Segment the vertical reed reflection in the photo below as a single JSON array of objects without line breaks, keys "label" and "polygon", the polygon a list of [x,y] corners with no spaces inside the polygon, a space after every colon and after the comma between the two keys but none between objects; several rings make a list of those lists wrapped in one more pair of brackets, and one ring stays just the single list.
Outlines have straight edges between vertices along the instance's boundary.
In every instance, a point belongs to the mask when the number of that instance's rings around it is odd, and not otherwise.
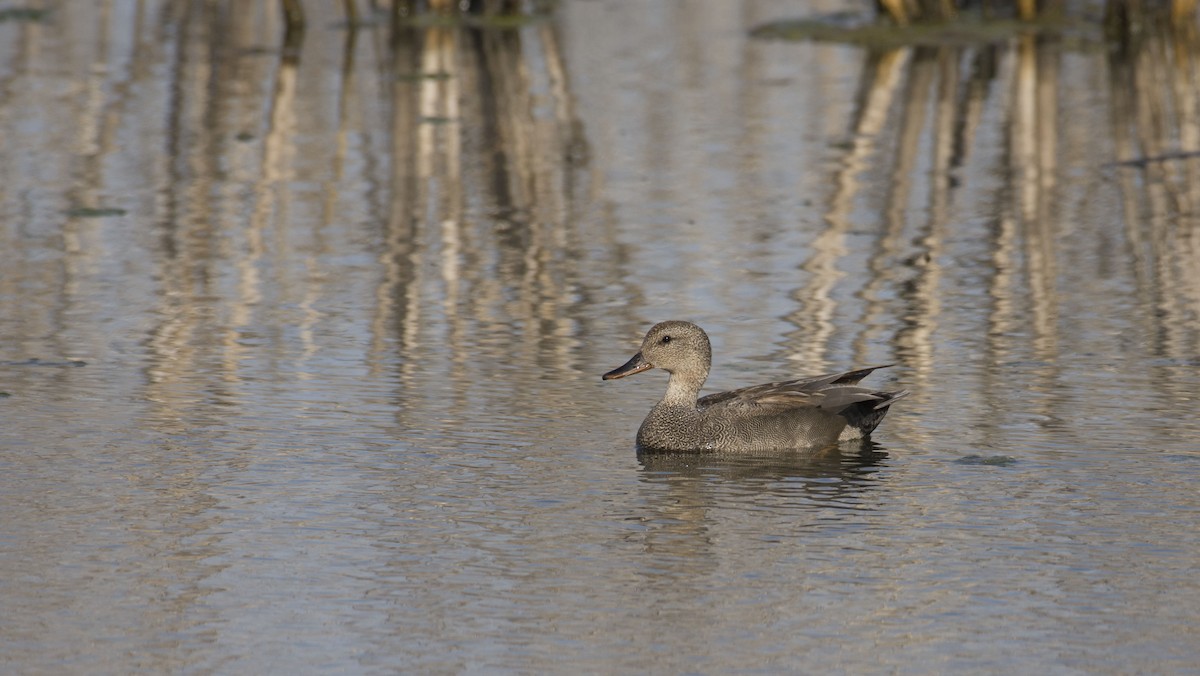
[{"label": "vertical reed reflection", "polygon": [[[444,77],[439,70],[426,71],[426,46],[424,33],[417,29],[399,29],[392,44],[391,69],[385,73],[390,79],[390,176],[383,243],[378,259],[383,273],[376,291],[376,309],[372,326],[372,356],[370,360],[373,365],[390,362],[387,356],[394,339],[403,353],[411,350],[417,342],[420,307],[417,278],[420,266],[414,254],[425,201],[425,192],[432,149],[421,146],[430,141],[428,133],[421,134],[421,79]],[[401,366],[402,374],[411,376],[414,364],[408,360]],[[436,40],[433,44],[436,65]]]},{"label": "vertical reed reflection", "polygon": [[[156,275],[162,285],[160,319],[148,338],[147,396],[157,410],[150,414],[168,428],[187,429],[186,420],[194,405],[193,374],[203,373],[223,374],[227,383],[232,375],[209,361],[206,346],[225,344],[228,339],[225,325],[218,323],[199,300],[217,295],[216,289],[223,264],[219,241],[221,214],[209,198],[215,191],[221,158],[220,140],[214,133],[222,123],[222,103],[237,77],[229,58],[211,58],[217,54],[228,55],[231,45],[225,40],[237,31],[238,19],[246,19],[245,10],[228,16],[200,4],[177,8],[179,14],[172,17],[181,33],[169,70],[170,103],[165,129],[163,154],[171,160],[156,189],[161,193],[162,211],[158,218],[161,248],[168,254],[158,259]],[[221,388],[218,398],[224,400],[228,393]]]},{"label": "vertical reed reflection", "polygon": [[1055,243],[1057,222],[1053,210],[1057,178],[1058,72],[1058,55],[1057,40],[1039,40],[1033,35],[1020,36],[1015,55],[1016,60],[1013,86],[1009,159],[1009,173],[1013,177],[1015,209],[1023,231],[1035,354],[1041,361],[1052,362],[1058,357],[1058,279]]},{"label": "vertical reed reflection", "polygon": [[[868,164],[870,156],[877,151],[877,139],[887,121],[887,113],[894,103],[908,60],[908,50],[891,50],[878,54],[869,52],[865,58],[854,116],[849,133],[849,147],[833,179],[834,189],[824,219],[828,226],[813,241],[813,254],[801,267],[810,274],[809,282],[792,293],[798,308],[786,317],[798,328],[789,341],[796,346],[795,354],[809,369],[824,369],[828,342],[835,330],[833,319],[836,302],[829,296],[841,275],[837,271],[837,261],[845,252],[843,241],[847,230],[851,227],[850,214],[854,201],[861,189],[859,176]],[[894,228],[888,227],[881,249],[890,249],[895,235]],[[889,218],[889,225],[897,220]]]},{"label": "vertical reed reflection", "polygon": [[[979,271],[989,298],[984,335],[987,363],[993,366],[1025,358],[1040,364],[1035,390],[1060,393],[1064,284],[1079,278],[1063,260],[1078,257],[1059,242],[1085,224],[1072,223],[1062,192],[1063,158],[1081,158],[1098,168],[1112,151],[1125,162],[1113,170],[1124,201],[1124,220],[1142,307],[1151,307],[1157,351],[1176,365],[1196,352],[1196,316],[1200,301],[1195,210],[1200,201],[1200,165],[1195,31],[1162,31],[1132,41],[1109,54],[1114,147],[1064,148],[1059,137],[1065,123],[1062,78],[1063,41],[1051,36],[1022,35],[1006,47],[912,48],[866,60],[849,146],[832,183],[837,187],[825,217],[828,225],[813,241],[813,254],[803,267],[812,277],[793,294],[798,309],[788,317],[799,326],[797,343],[808,362],[820,364],[836,326],[838,287],[848,283],[838,263],[847,257],[845,239],[853,203],[868,194],[855,176],[873,165],[889,166],[877,240],[869,265],[873,277],[863,286],[866,324],[887,311],[876,302],[899,277],[893,265],[903,253],[907,269],[900,296],[905,304],[895,343],[904,362],[915,370],[910,385],[921,391],[946,343],[939,336],[947,301],[946,274],[961,276],[964,262],[950,259],[954,250],[946,244],[965,228],[955,197],[962,185],[959,176],[990,156],[980,146],[984,119],[1000,123],[1002,160],[985,266]],[[1050,394],[1041,412],[1048,417],[1060,403]],[[916,191],[926,191],[925,207],[913,208]],[[922,225],[908,222],[921,213]],[[893,145],[882,143],[894,132]]]},{"label": "vertical reed reflection", "polygon": [[[915,272],[902,293],[908,305],[903,326],[897,333],[896,341],[907,364],[914,368],[916,376],[923,379],[932,374],[934,366],[934,335],[942,307],[940,285],[943,262],[940,258],[945,224],[937,219],[945,217],[945,211],[931,209],[922,232],[916,239],[916,250],[910,259]],[[913,58],[900,119],[896,158],[887,193],[886,213],[893,219],[906,219],[917,164],[921,153],[921,141],[930,92],[945,90],[934,86],[942,75],[937,63],[949,56],[936,50],[917,48]],[[930,192],[929,203],[934,203],[942,174],[932,173],[927,182],[922,182]],[[935,142],[931,150],[936,165],[941,135],[934,133]],[[935,130],[939,126],[940,118],[934,117]]]},{"label": "vertical reed reflection", "polygon": [[504,362],[569,366],[575,358],[565,337],[574,335],[568,262],[577,247],[568,225],[578,133],[555,29],[549,23],[519,30],[446,26],[400,28],[391,58],[391,171],[386,243],[378,258],[386,273],[376,292],[377,308],[372,332],[373,362],[387,361],[382,349],[396,339],[402,381],[414,376],[420,340],[438,340],[437,359],[447,359],[448,378],[457,399],[485,374],[469,372],[467,356],[502,332],[515,351]]},{"label": "vertical reed reflection", "polygon": [[1137,296],[1145,318],[1154,327],[1147,334],[1154,354],[1164,359],[1159,377],[1170,382],[1179,375],[1172,367],[1193,360],[1200,349],[1200,138],[1200,41],[1195,30],[1186,28],[1148,32],[1143,36],[1123,35],[1109,57],[1112,132],[1119,164],[1113,169],[1123,207],[1125,234],[1131,255]]},{"label": "vertical reed reflection", "polygon": [[[1011,177],[1011,203],[1002,203],[1002,218],[1013,217],[1024,247],[1025,286],[1028,290],[1028,310],[1013,316],[1013,331],[1027,325],[1031,329],[1032,355],[1041,365],[1033,371],[1035,379],[1028,384],[1034,391],[1047,394],[1030,400],[1030,407],[1050,419],[1061,409],[1060,364],[1059,252],[1056,242],[1065,228],[1061,212],[1055,208],[1058,202],[1059,147],[1058,138],[1060,115],[1058,99],[1060,44],[1057,39],[1023,35],[1016,46],[1008,113],[1009,127],[1007,175]],[[989,332],[989,349],[993,364],[1001,364],[1006,357],[1002,332]],[[995,288],[996,308],[1005,297],[1005,291]],[[995,328],[1001,324],[994,318],[990,323]],[[997,272],[1003,275],[1004,268],[998,265]]]},{"label": "vertical reed reflection", "polygon": [[[378,236],[368,364],[377,369],[396,360],[411,375],[424,340],[441,342],[454,381],[471,381],[461,358],[481,336],[504,332],[525,361],[573,369],[572,339],[584,321],[574,260],[618,247],[610,231],[581,247],[583,236],[572,223],[582,142],[556,22],[542,20],[515,30],[445,25],[403,28],[380,64],[354,58],[365,46],[354,31],[335,35],[343,58],[335,72],[261,48],[262,35],[277,35],[279,16],[252,3],[144,4],[131,13],[139,32],[125,66],[102,62],[122,19],[115,5],[99,5],[86,17],[100,26],[77,64],[79,93],[51,123],[68,130],[78,162],[48,161],[64,178],[66,201],[87,204],[130,189],[112,182],[112,162],[145,163],[158,239],[146,265],[161,297],[149,345],[149,389],[155,402],[185,401],[197,373],[210,374],[213,399],[237,403],[252,335],[263,325],[273,287],[287,286],[281,258],[306,217],[300,194],[307,183],[320,186],[320,216],[308,236],[319,242],[305,251],[300,336],[307,356],[317,353],[329,270],[319,256],[360,163],[371,186],[371,236]],[[972,235],[960,201],[963,176],[978,178],[993,161],[996,206],[979,234],[990,238],[976,265],[987,298],[980,330],[992,364],[1024,357],[1052,364],[1063,350],[1064,282],[1070,275],[1063,220],[1063,156],[1078,152],[1082,165],[1103,163],[1106,147],[1075,152],[1060,139],[1070,85],[1059,73],[1071,43],[1024,35],[1002,44],[867,52],[845,147],[831,173],[823,223],[791,289],[789,349],[811,369],[822,368],[839,331],[855,330],[854,349],[866,354],[875,334],[898,325],[892,346],[921,382],[940,356],[949,294],[966,266],[950,241]],[[1107,57],[1115,153],[1125,164],[1107,171],[1119,188],[1139,303],[1146,307],[1158,354],[1178,362],[1195,353],[1199,288],[1195,234],[1200,193],[1200,131],[1195,30],[1131,36]],[[82,305],[80,281],[116,250],[96,221],[67,218],[55,232],[67,257],[36,269],[25,256],[13,256],[0,285],[12,290],[18,278],[57,289],[26,330],[53,337],[62,332],[62,313]],[[121,129],[142,126],[137,96],[155,76],[151,62],[166,62],[161,121],[151,152],[122,150]],[[773,140],[756,132],[736,137],[757,148],[738,152],[734,174],[751,175]],[[10,168],[0,189],[15,214],[21,199],[43,189]],[[33,70],[42,26],[23,27],[11,62]],[[380,129],[364,117],[383,99],[387,144],[355,146],[356,136]],[[635,270],[605,271],[630,299],[644,298]],[[321,117],[319,80],[334,82],[333,126]],[[328,167],[306,165],[306,146],[328,149]],[[682,100],[665,97],[656,124],[668,125]],[[861,230],[868,230],[866,269],[854,271]],[[685,61],[704,59],[690,37],[680,50]],[[756,116],[751,86],[737,115]],[[365,96],[374,75],[387,84],[380,97]],[[63,30],[72,38],[85,22],[73,15]],[[306,48],[319,47],[323,33],[311,30]],[[163,419],[181,415],[166,402]],[[766,190],[746,202],[770,201]],[[1077,57],[1092,69],[1090,52]],[[989,148],[986,134],[1002,138]]]},{"label": "vertical reed reflection", "polygon": [[[865,189],[853,177],[864,167],[887,166],[876,244],[868,265],[872,277],[863,286],[866,325],[878,324],[889,312],[880,300],[897,283],[903,307],[893,343],[901,360],[914,371],[905,379],[917,392],[927,389],[946,354],[943,314],[962,300],[947,301],[949,281],[957,281],[965,269],[947,242],[962,238],[961,206],[955,203],[962,186],[960,174],[971,171],[972,158],[989,159],[987,153],[978,149],[982,121],[989,105],[1004,104],[1002,112],[990,115],[1002,125],[1006,163],[997,174],[1000,181],[989,266],[979,271],[991,298],[985,339],[991,365],[1025,352],[1050,365],[1058,360],[1060,272],[1057,246],[1061,215],[1056,209],[1059,165],[1058,41],[1026,36],[1006,51],[994,45],[900,49],[866,61],[850,145],[834,183],[838,188],[826,217],[829,227],[816,237],[806,269],[813,273],[811,282],[797,291],[795,321],[806,329],[808,359],[820,356],[834,330],[835,288],[838,284],[837,260],[845,255],[843,239],[851,206]],[[964,318],[956,316],[948,323],[959,331]],[[857,350],[866,353],[868,344],[860,335]],[[1007,89],[990,86],[997,79],[1004,79]],[[1012,65],[1005,71],[996,66],[1003,60]],[[1038,386],[1053,391],[1049,382]]]}]

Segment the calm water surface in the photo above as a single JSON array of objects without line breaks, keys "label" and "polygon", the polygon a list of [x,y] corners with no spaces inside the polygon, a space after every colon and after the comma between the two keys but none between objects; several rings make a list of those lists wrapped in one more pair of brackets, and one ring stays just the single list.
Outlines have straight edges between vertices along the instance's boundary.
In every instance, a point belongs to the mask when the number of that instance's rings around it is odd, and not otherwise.
[{"label": "calm water surface", "polygon": [[[271,3],[78,2],[58,3],[48,17],[0,21],[0,618],[3,671],[14,673],[616,672],[1183,673],[1200,664],[1200,158],[1200,119],[1199,49],[1187,36],[1157,37],[1121,50],[1093,35],[870,53],[856,47],[752,39],[754,26],[811,12],[812,2],[637,4],[565,1],[549,16],[515,29],[418,28],[390,48],[386,26],[339,29],[335,3],[316,9],[297,61],[281,58]],[[635,456],[633,434],[666,382],[660,371],[604,384],[598,375],[626,361],[652,322],[687,317],[710,330],[717,359],[709,391],[853,365],[895,362],[872,381],[912,390],[866,447],[762,457]]]}]

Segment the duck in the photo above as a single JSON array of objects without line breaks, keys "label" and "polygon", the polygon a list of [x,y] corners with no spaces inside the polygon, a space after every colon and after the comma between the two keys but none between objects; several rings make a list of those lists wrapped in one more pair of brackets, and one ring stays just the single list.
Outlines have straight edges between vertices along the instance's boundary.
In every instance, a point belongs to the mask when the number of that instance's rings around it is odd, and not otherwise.
[{"label": "duck", "polygon": [[892,404],[909,394],[907,390],[883,391],[857,385],[867,375],[890,364],[752,386],[698,397],[711,369],[712,352],[708,334],[699,326],[689,321],[673,320],[656,323],[645,336],[637,353],[621,366],[601,375],[604,381],[623,378],[657,368],[669,373],[666,395],[651,409],[636,434],[638,452],[675,452],[708,451],[738,453],[827,448],[848,441],[865,439],[877,428]]}]

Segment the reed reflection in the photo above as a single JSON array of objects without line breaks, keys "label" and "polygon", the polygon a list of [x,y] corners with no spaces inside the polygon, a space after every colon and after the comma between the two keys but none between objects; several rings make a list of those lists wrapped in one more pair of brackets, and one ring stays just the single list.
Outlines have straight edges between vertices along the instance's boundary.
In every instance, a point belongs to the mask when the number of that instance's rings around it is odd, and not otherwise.
[{"label": "reed reflection", "polygon": [[[297,61],[256,57],[245,50],[252,44],[256,15],[247,4],[227,14],[201,6],[179,7],[180,15],[172,17],[184,31],[169,72],[176,96],[161,140],[170,166],[156,178],[161,207],[156,216],[161,254],[154,258],[159,289],[158,323],[148,337],[147,398],[161,408],[153,415],[169,427],[203,414],[195,406],[197,388],[210,394],[209,403],[237,404],[249,357],[245,337],[262,327],[261,304],[273,281],[261,277],[271,243],[268,239],[281,220],[291,216],[287,188],[294,175],[297,134]],[[245,142],[258,137],[259,123],[253,116],[264,106],[268,112],[260,146]],[[243,204],[225,188],[229,181],[246,186],[249,203]]]},{"label": "reed reflection", "polygon": [[1132,261],[1137,298],[1147,320],[1154,328],[1146,332],[1153,354],[1162,359],[1158,377],[1171,383],[1182,375],[1176,367],[1190,362],[1200,350],[1200,73],[1200,40],[1193,25],[1138,34],[1123,33],[1118,38],[1118,48],[1109,53],[1109,83],[1112,96],[1111,117],[1116,159],[1110,168],[1118,187],[1124,216],[1126,247]]},{"label": "reed reflection", "polygon": [[[578,358],[565,338],[578,334],[579,308],[570,301],[573,286],[570,260],[580,255],[575,234],[568,224],[581,142],[554,25],[543,23],[521,30],[443,26],[404,29],[392,47],[390,194],[385,246],[378,256],[386,275],[376,293],[377,306],[373,345],[381,349],[397,336],[401,380],[411,384],[418,362],[410,358],[420,340],[438,340],[444,349],[431,357],[445,363],[452,398],[460,399],[473,385],[520,365],[572,369]],[[501,339],[506,345],[505,358],[474,364],[463,358]],[[374,352],[378,364],[389,361],[387,350]]]},{"label": "reed reflection", "polygon": [[[1063,160],[1089,162],[1093,172],[1105,162],[1104,146],[1064,149],[1060,136],[1072,120],[1062,93],[1063,41],[1055,37],[1026,34],[1005,45],[912,48],[870,52],[865,59],[845,153],[833,175],[824,228],[813,241],[813,253],[803,266],[809,280],[792,294],[797,308],[787,316],[798,328],[788,342],[807,363],[821,364],[835,334],[841,295],[861,284],[864,316],[854,344],[864,354],[879,337],[870,331],[896,313],[884,300],[889,288],[899,287],[902,306],[892,340],[898,359],[914,370],[909,381],[918,393],[929,389],[944,342],[939,337],[951,289],[967,275],[980,280],[988,292],[983,345],[986,362],[969,368],[990,379],[997,365],[1020,359],[1042,364],[1031,387],[1045,393],[1061,391],[1063,284],[1076,277],[1060,244],[1076,227],[1070,207],[1063,204]],[[1194,225],[1200,156],[1170,152],[1172,148],[1190,149],[1198,140],[1194,38],[1187,31],[1164,31],[1110,54],[1115,149],[1127,162],[1116,168],[1124,199],[1126,236],[1136,255],[1141,298],[1161,309],[1154,318],[1164,351],[1178,359],[1195,348],[1197,294]],[[996,206],[982,268],[961,261],[963,229],[961,199],[984,192]],[[879,215],[867,280],[860,282],[848,273],[846,239],[855,205],[866,200]],[[978,164],[996,161],[985,143],[999,131],[1003,139],[994,186],[964,183],[965,177],[980,176]],[[888,166],[886,186],[878,202],[859,174]],[[1039,410],[1047,416],[1064,403],[1050,395]]]},{"label": "reed reflection", "polygon": [[1191,366],[1200,350],[1200,73],[1200,40],[1193,24],[1167,28],[1161,25],[1144,35],[1125,30],[1116,36],[1116,48],[1109,53],[1109,85],[1112,96],[1111,121],[1116,158],[1109,168],[1122,199],[1124,235],[1144,324],[1148,350],[1157,358],[1153,378],[1163,385],[1164,408],[1188,407],[1195,382]]}]

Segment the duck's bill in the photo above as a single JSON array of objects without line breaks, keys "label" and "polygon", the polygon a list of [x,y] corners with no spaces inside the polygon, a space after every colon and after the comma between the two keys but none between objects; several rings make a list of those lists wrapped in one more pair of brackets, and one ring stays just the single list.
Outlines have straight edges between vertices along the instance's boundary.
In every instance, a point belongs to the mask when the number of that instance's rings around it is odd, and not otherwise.
[{"label": "duck's bill", "polygon": [[603,380],[617,379],[631,375],[654,368],[653,365],[645,360],[639,351],[627,362],[623,365],[601,376]]}]

